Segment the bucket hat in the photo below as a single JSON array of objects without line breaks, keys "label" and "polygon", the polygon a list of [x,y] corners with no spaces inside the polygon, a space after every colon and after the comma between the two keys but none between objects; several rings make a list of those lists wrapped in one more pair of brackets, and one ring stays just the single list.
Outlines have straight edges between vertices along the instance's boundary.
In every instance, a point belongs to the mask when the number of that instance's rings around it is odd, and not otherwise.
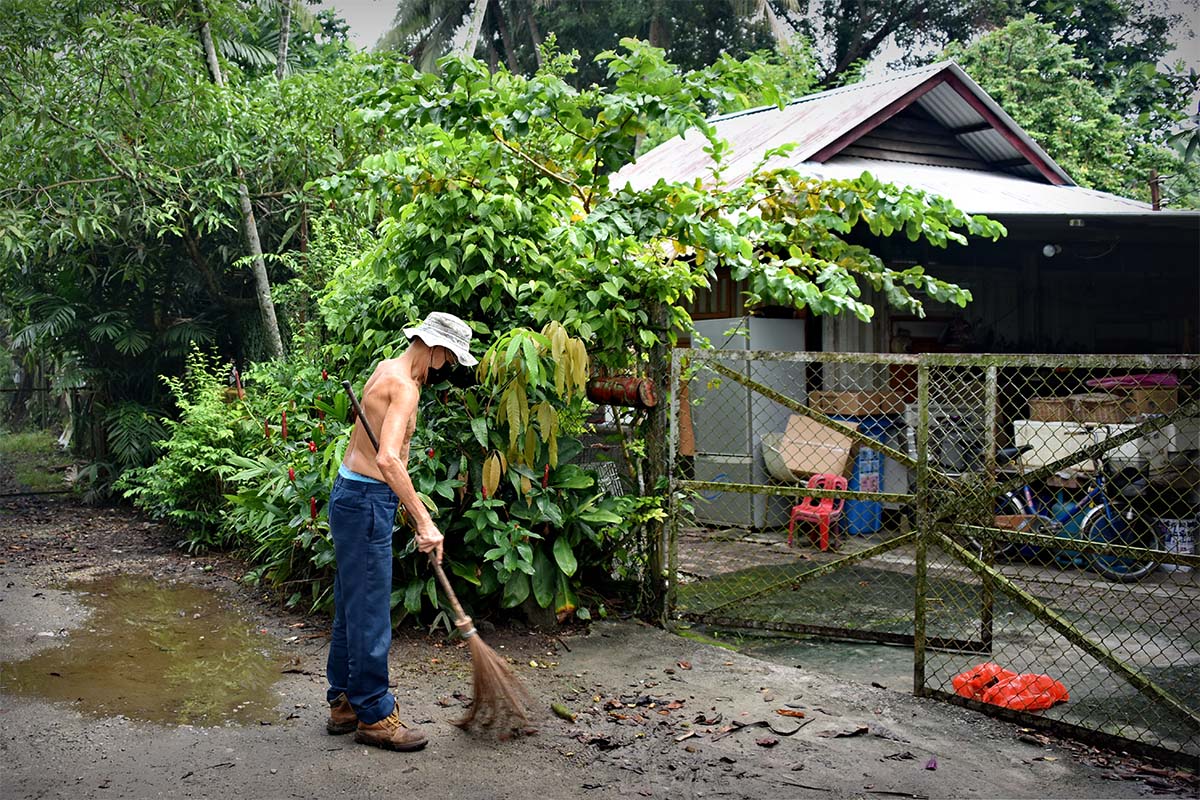
[{"label": "bucket hat", "polygon": [[478,363],[476,358],[472,356],[469,349],[472,336],[471,328],[462,320],[453,314],[441,312],[431,312],[422,323],[414,327],[404,329],[404,334],[410,339],[418,336],[429,346],[442,346],[454,353],[460,365],[472,366]]}]

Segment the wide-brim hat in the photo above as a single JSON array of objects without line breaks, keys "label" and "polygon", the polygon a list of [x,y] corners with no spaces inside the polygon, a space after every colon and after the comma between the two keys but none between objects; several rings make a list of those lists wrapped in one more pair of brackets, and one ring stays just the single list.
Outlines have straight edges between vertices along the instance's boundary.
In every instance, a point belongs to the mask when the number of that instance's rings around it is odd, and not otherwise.
[{"label": "wide-brim hat", "polygon": [[441,312],[432,312],[417,326],[404,329],[404,334],[410,339],[418,336],[429,346],[442,346],[454,353],[459,364],[466,366],[474,366],[479,362],[470,352],[470,344],[472,337],[472,330],[464,321],[452,314]]}]

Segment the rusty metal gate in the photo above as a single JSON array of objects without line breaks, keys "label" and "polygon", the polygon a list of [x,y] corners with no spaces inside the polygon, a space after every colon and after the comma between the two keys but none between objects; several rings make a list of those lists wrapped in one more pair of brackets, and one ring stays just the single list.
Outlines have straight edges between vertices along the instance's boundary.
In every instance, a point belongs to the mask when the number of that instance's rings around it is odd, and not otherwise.
[{"label": "rusty metal gate", "polygon": [[[771,635],[869,641],[911,647],[914,692],[1174,761],[1200,755],[1200,558],[1194,555],[1200,497],[1200,357],[1176,357],[835,354],[691,349],[674,352],[671,422],[671,512],[668,530],[668,604],[673,617],[717,629],[771,631]],[[1066,691],[1050,708],[1036,708],[1044,697],[1015,692],[1022,680]],[[970,680],[971,670],[988,662],[996,674],[983,683]]]}]

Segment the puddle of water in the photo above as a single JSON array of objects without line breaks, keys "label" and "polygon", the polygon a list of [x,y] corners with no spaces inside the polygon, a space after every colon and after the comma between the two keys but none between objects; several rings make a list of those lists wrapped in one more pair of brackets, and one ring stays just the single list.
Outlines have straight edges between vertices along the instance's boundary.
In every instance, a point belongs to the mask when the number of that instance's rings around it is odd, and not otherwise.
[{"label": "puddle of water", "polygon": [[257,632],[250,621],[220,606],[220,597],[212,591],[184,585],[161,585],[146,577],[121,576],[67,587],[81,593],[81,601],[93,610],[83,627],[70,633],[62,645],[43,651],[28,660],[0,665],[4,688],[9,693],[72,703],[83,713],[100,716],[119,715],[158,723],[212,726],[279,720],[278,701],[271,688],[280,676],[282,661],[266,636]]}]

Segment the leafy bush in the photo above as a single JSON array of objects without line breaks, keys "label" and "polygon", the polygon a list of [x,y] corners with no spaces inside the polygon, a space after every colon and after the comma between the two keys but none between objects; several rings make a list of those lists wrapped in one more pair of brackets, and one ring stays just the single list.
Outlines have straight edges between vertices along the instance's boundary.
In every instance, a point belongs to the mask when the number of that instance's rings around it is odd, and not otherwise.
[{"label": "leafy bush", "polygon": [[194,349],[188,358],[183,378],[162,378],[180,409],[179,419],[163,421],[169,437],[156,443],[164,454],[153,464],[128,471],[117,480],[115,488],[133,501],[134,505],[156,519],[169,519],[180,527],[185,537],[183,542],[191,552],[224,546],[228,543],[220,531],[225,508],[224,494],[227,476],[233,471],[232,459],[244,446],[246,435],[229,403],[224,370],[215,359]]},{"label": "leafy bush", "polygon": [[348,438],[349,427],[344,423],[348,401],[325,371],[311,365],[300,366],[286,362],[267,362],[248,370],[242,425],[247,434],[246,450],[230,459],[236,469],[228,477],[235,490],[226,495],[229,506],[223,524],[224,538],[243,552],[252,566],[246,579],[283,591],[288,607],[304,602],[310,608],[326,608],[331,602],[334,553],[328,527],[327,507],[330,490]]}]

